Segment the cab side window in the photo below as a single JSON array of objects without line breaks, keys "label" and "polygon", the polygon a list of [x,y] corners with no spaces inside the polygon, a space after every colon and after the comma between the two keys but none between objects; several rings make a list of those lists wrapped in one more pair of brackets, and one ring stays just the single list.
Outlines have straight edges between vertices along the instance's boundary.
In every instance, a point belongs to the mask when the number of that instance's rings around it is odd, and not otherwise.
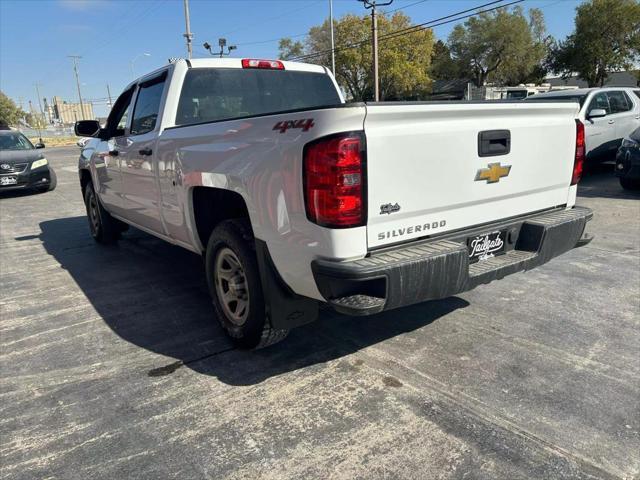
[{"label": "cab side window", "polygon": [[605,93],[599,93],[594,96],[589,105],[588,112],[597,109],[602,109],[606,111],[607,115],[611,113],[610,104],[609,106],[609,101]]},{"label": "cab side window", "polygon": [[608,98],[611,109],[612,114],[625,112],[631,110],[632,106],[631,102],[623,91],[612,91],[607,93]]},{"label": "cab side window", "polygon": [[156,79],[140,84],[140,86],[133,113],[131,128],[131,135],[137,135],[146,133],[154,130],[157,122],[162,96],[164,89],[166,74]]},{"label": "cab side window", "polygon": [[131,88],[120,95],[114,104],[107,121],[107,130],[110,138],[115,137],[124,136],[130,105],[134,89]]}]

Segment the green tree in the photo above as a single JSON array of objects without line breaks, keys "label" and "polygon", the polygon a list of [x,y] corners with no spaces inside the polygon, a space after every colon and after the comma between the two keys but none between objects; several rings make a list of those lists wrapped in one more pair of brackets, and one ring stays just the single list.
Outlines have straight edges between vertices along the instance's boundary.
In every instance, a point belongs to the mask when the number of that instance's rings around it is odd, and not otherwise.
[{"label": "green tree", "polygon": [[[429,70],[433,46],[433,34],[431,30],[420,30],[385,40],[384,35],[412,26],[410,18],[398,11],[391,18],[380,14],[378,18],[379,40],[379,66],[380,98],[387,100],[419,98],[422,94],[430,91],[431,85]],[[336,79],[353,100],[366,100],[373,98],[373,86],[371,60],[371,20],[369,16],[346,15],[338,20],[334,20]],[[330,37],[329,23],[327,19],[322,25],[311,28],[304,44],[304,54],[316,54],[302,61],[331,66]],[[298,51],[297,45],[288,38],[285,43],[281,43],[280,54],[282,59],[291,51]]]},{"label": "green tree", "polygon": [[452,58],[450,48],[441,40],[437,40],[434,45],[431,61],[431,66],[430,70],[433,80],[451,80],[460,78],[461,73],[458,63]]},{"label": "green tree", "polygon": [[530,8],[528,20],[524,15],[523,10],[518,6],[511,10],[501,9],[480,14],[470,18],[462,25],[457,25],[448,37],[449,48],[461,71],[478,86],[483,86],[487,81],[502,84],[518,84],[540,75],[548,47],[549,40],[545,35],[545,26],[542,11]]},{"label": "green tree", "polygon": [[279,58],[283,60],[288,60],[300,56],[304,53],[304,45],[299,41],[294,41],[289,38],[281,38],[278,45],[279,53]]},{"label": "green tree", "polygon": [[16,106],[16,105],[10,98],[0,91],[0,125],[16,125],[23,116],[24,114],[20,108]]},{"label": "green tree", "polygon": [[591,86],[603,86],[609,74],[615,71],[631,69],[640,56],[640,4],[635,0],[592,0],[582,4],[576,8],[575,27],[574,32],[564,41],[554,44],[549,55],[548,65],[550,69],[567,77],[575,72]]}]

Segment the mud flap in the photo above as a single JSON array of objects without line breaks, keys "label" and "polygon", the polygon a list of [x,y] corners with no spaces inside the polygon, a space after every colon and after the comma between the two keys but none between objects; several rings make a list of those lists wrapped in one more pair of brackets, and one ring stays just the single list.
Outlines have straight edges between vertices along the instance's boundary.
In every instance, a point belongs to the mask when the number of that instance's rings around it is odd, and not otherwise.
[{"label": "mud flap", "polygon": [[266,313],[271,322],[272,327],[276,329],[291,329],[315,321],[318,316],[318,301],[300,296],[292,292],[284,283],[277,272],[270,256],[266,243],[256,238],[256,252],[265,301]]}]

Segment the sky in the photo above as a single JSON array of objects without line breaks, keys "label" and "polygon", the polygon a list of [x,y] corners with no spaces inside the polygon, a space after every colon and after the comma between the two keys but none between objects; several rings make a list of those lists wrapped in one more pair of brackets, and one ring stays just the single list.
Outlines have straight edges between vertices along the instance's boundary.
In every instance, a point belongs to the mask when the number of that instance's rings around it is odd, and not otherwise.
[{"label": "sky", "polygon": [[[55,95],[76,103],[78,98],[72,62],[68,55],[81,55],[78,65],[83,99],[95,102],[94,111],[98,116],[106,114],[107,84],[114,99],[132,79],[165,64],[170,57],[186,57],[184,9],[182,0],[0,0],[0,90],[27,109],[29,99],[37,106],[35,83],[40,83],[40,96],[49,99]],[[277,58],[278,38],[289,36],[302,41],[310,27],[320,24],[328,17],[329,0],[190,0],[191,29],[194,36],[194,57],[205,57],[210,54],[201,46],[206,41],[217,46],[217,38],[224,37],[238,48],[233,57]],[[399,8],[416,23],[421,23],[486,3],[490,0],[394,0],[392,5],[380,9],[389,11]],[[572,31],[576,5],[581,4],[580,0],[526,0],[521,4],[525,10],[538,7],[544,12],[548,33],[561,40]],[[348,13],[361,14],[366,13],[362,3],[356,0],[333,0],[334,18]],[[455,23],[434,28],[436,38],[445,40]]]}]

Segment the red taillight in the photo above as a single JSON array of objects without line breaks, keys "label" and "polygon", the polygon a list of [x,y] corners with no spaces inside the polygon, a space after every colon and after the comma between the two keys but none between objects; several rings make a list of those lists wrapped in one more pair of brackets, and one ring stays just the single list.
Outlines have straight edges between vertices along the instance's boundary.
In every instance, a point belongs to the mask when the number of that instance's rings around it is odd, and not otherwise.
[{"label": "red taillight", "polygon": [[284,70],[284,64],[280,61],[272,60],[250,59],[242,59],[242,67],[246,68],[269,69]]},{"label": "red taillight", "polygon": [[583,170],[583,168],[585,157],[585,132],[584,125],[581,121],[576,119],[576,137],[575,154],[571,185],[575,185],[580,181]]},{"label": "red taillight", "polygon": [[344,228],[364,225],[365,221],[364,176],[364,137],[358,133],[346,133],[323,138],[306,145],[304,151],[304,177],[306,210],[309,220],[319,225],[332,228]]}]

